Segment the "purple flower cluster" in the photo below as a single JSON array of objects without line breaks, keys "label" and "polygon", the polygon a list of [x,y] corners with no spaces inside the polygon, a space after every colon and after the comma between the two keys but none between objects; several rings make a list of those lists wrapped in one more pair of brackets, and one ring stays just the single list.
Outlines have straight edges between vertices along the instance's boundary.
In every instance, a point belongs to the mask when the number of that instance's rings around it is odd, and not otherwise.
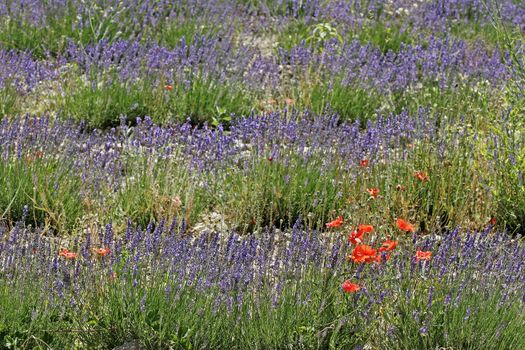
[{"label": "purple flower cluster", "polygon": [[23,53],[12,51],[7,51],[0,48],[0,89],[8,87],[12,87],[19,92],[28,92],[34,89],[35,86],[41,82],[54,79],[59,75],[60,65],[49,61],[43,61],[35,59],[30,53]]}]

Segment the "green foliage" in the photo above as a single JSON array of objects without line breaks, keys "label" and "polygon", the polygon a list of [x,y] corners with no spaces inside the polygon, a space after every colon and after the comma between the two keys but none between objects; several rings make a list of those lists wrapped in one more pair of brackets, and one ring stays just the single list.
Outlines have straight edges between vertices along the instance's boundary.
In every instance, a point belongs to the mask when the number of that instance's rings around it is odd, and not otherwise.
[{"label": "green foliage", "polygon": [[[173,22],[163,21],[156,27],[152,36],[156,37],[158,36],[157,40],[159,44],[168,48],[171,49],[175,48],[183,38],[187,44],[191,44],[192,40],[197,36],[206,36],[212,33],[217,34],[218,28],[213,28],[210,26],[199,25],[193,21],[189,20],[182,22]],[[195,16],[189,14],[187,16]]]},{"label": "green foliage", "polygon": [[130,84],[120,83],[116,81],[112,84],[101,82],[99,86],[90,86],[86,83],[69,81],[66,87],[69,93],[64,96],[60,106],[61,115],[67,119],[72,117],[79,120],[87,121],[90,126],[100,128],[107,128],[119,124],[120,116],[125,115],[131,120],[148,115],[154,115],[162,110],[164,106],[163,95],[163,91],[159,88],[152,88],[148,81],[137,84]]},{"label": "green foliage", "polygon": [[342,209],[345,196],[349,190],[348,174],[337,167],[330,166],[323,168],[323,160],[316,156],[306,161],[298,154],[292,153],[285,156],[286,161],[263,157],[248,159],[253,164],[247,172],[232,169],[226,173],[225,178],[217,187],[228,189],[224,196],[224,200],[219,202],[220,208],[237,228],[243,232],[266,226],[276,226],[281,228],[292,227],[300,217],[311,227],[321,227]]},{"label": "green foliage", "polygon": [[311,32],[311,26],[303,20],[295,20],[290,22],[285,28],[277,33],[277,42],[276,46],[280,47],[284,49],[289,50],[294,47],[300,44],[301,42],[306,40]]},{"label": "green foliage", "polygon": [[[30,51],[37,57],[44,58],[50,55],[57,55],[64,52],[69,39],[80,45],[84,45],[102,40],[112,41],[132,35],[133,22],[131,17],[122,16],[126,6],[120,3],[113,7],[100,8],[93,2],[89,8],[79,11],[71,1],[69,6],[63,8],[59,11],[48,11],[51,15],[45,18],[46,26],[38,26],[27,21],[23,18],[17,18],[12,15],[4,17],[0,22],[0,45],[5,48]],[[120,29],[126,27],[118,24],[128,20],[129,32],[124,33]]]},{"label": "green foliage", "polygon": [[304,41],[309,46],[322,48],[327,41],[334,39],[339,42],[357,40],[363,44],[370,44],[377,47],[384,53],[389,51],[398,52],[402,45],[410,45],[416,42],[415,37],[411,32],[411,26],[402,26],[394,24],[390,25],[377,21],[366,21],[362,26],[355,28],[350,28],[344,33],[334,25],[328,22],[312,23],[305,22],[304,20],[296,20],[289,23],[278,35],[278,46],[286,49],[290,49]]},{"label": "green foliage", "polygon": [[69,41],[81,46],[105,40],[110,43],[119,40],[127,40],[136,39],[153,40],[172,49],[184,37],[187,42],[191,42],[196,35],[208,33],[211,29],[200,25],[195,21],[184,19],[200,15],[199,13],[188,13],[182,6],[178,18],[168,17],[169,13],[159,14],[159,18],[154,24],[149,22],[147,13],[138,11],[137,7],[129,6],[122,2],[117,2],[111,6],[101,6],[100,2],[71,2],[67,6],[55,8],[49,3],[43,4],[47,18],[40,19],[47,25],[37,25],[25,19],[23,14],[19,18],[11,14],[3,17],[0,21],[0,47],[25,51],[31,51],[36,57],[45,58],[50,55],[55,57],[65,52]]},{"label": "green foliage", "polygon": [[495,207],[497,220],[513,234],[525,234],[525,229],[524,225],[525,219],[525,185],[524,181],[525,161],[525,135],[522,123],[510,120],[507,115],[500,119],[495,119],[490,129],[494,141],[489,147],[485,146],[480,147],[483,151],[484,155],[488,161],[490,167],[486,177],[496,204]]},{"label": "green foliage", "polygon": [[381,110],[382,104],[382,97],[378,92],[371,89],[365,89],[352,85],[344,86],[340,83],[336,83],[330,88],[323,84],[318,84],[313,87],[309,100],[305,101],[307,103],[307,108],[311,108],[316,113],[323,113],[327,111],[333,111],[339,114],[342,119],[351,121],[359,119],[365,122],[371,119],[375,119],[377,112]]},{"label": "green foliage", "polygon": [[199,124],[206,122],[211,123],[218,121],[224,123],[229,121],[229,114],[246,115],[251,111],[252,97],[237,87],[226,84],[221,84],[211,79],[202,79],[195,76],[188,85],[181,83],[174,84],[171,91],[167,90],[163,84],[150,78],[147,78],[135,83],[128,82],[124,83],[118,81],[118,76],[93,78],[93,84],[87,83],[80,80],[67,82],[65,88],[70,92],[63,97],[58,97],[61,114],[64,118],[73,118],[87,121],[90,126],[100,128],[106,128],[119,125],[121,116],[125,115],[130,121],[138,117],[150,116],[155,122],[164,123],[184,121],[188,118]]},{"label": "green foliage", "polygon": [[380,21],[375,21],[361,28],[355,29],[349,33],[349,38],[358,40],[364,44],[368,43],[378,47],[381,51],[385,53],[389,51],[399,52],[403,44],[404,45],[413,45],[416,41],[415,35],[411,31],[410,25],[405,27],[396,24],[392,25],[388,25]]},{"label": "green foliage", "polygon": [[[432,349],[436,347],[449,347],[465,349],[478,349],[482,348],[507,349],[518,347],[524,342],[516,336],[525,321],[520,304],[514,304],[503,307],[499,305],[503,291],[483,295],[475,292],[464,292],[459,301],[452,300],[447,304],[446,299],[448,294],[454,295],[459,291],[438,283],[434,288],[434,301],[432,306],[428,307],[428,288],[423,288],[407,301],[404,297],[396,299],[393,308],[395,312],[389,320],[394,330],[391,337],[385,337],[385,348],[392,349],[404,349],[416,347],[422,349]],[[418,314],[417,319],[414,314]]]},{"label": "green foliage", "polygon": [[[176,84],[171,92],[169,92],[166,104],[168,111],[168,115],[176,116],[173,119],[181,121],[189,118],[197,124],[202,124],[205,122],[218,124],[216,122],[227,123],[231,115],[248,115],[252,110],[252,106],[254,102],[253,96],[244,90],[239,86],[226,83],[221,83],[212,79],[194,77],[188,85],[181,83]],[[167,121],[166,117],[159,115],[157,120],[162,121]]]},{"label": "green foliage", "polygon": [[491,167],[488,181],[496,202],[497,218],[512,233],[525,235],[525,185],[523,175],[525,168],[525,123],[523,117],[525,110],[525,90],[524,86],[525,78],[525,57],[521,32],[517,29],[509,28],[507,24],[503,23],[498,12],[492,17],[494,30],[498,40],[509,53],[512,66],[508,68],[512,76],[507,82],[505,92],[505,108],[489,121],[489,129],[492,147],[481,146],[483,153],[490,163]]},{"label": "green foliage", "polygon": [[18,101],[20,97],[15,88],[9,84],[5,84],[7,85],[0,89],[0,119],[7,115],[13,115],[17,111],[17,107]]},{"label": "green foliage", "polygon": [[324,48],[325,43],[331,40],[336,39],[341,45],[343,42],[343,38],[338,32],[336,28],[329,23],[317,23],[313,28],[310,35],[306,38],[306,42],[311,45],[317,47]]},{"label": "green foliage", "polygon": [[212,194],[201,186],[197,177],[191,174],[188,163],[179,156],[175,156],[171,159],[157,162],[152,162],[145,156],[130,155],[126,162],[127,175],[122,185],[116,193],[112,187],[105,188],[104,202],[109,204],[110,211],[102,202],[97,210],[98,216],[114,222],[116,226],[125,226],[128,220],[145,226],[150,222],[158,222],[163,219],[170,223],[174,218],[183,219],[190,226],[196,222],[212,203]]},{"label": "green foliage", "polygon": [[29,212],[26,221],[37,225],[41,225],[62,234],[73,228],[82,215],[83,209],[79,191],[81,184],[80,178],[73,173],[67,162],[48,159],[41,159],[37,152],[23,158],[0,162],[0,204],[0,219],[12,222],[22,219],[24,206],[28,205]]}]

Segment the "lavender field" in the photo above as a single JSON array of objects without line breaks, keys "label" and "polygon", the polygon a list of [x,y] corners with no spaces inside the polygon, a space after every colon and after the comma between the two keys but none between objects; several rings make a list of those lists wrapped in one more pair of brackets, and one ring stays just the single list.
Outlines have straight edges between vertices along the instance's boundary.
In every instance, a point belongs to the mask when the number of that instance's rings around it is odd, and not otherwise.
[{"label": "lavender field", "polygon": [[525,2],[509,0],[0,0],[0,349],[240,349],[443,349],[525,349],[525,80]]}]

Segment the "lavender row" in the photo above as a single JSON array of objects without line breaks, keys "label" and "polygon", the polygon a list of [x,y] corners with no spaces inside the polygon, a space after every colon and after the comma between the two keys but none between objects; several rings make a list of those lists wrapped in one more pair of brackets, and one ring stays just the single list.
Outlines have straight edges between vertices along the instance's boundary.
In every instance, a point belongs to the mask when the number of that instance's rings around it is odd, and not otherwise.
[{"label": "lavender row", "polygon": [[20,159],[35,152],[42,152],[45,157],[65,157],[74,162],[78,168],[87,173],[109,169],[116,174],[120,164],[129,156],[145,154],[150,159],[181,156],[195,169],[213,169],[234,164],[246,154],[256,157],[271,157],[277,160],[293,151],[304,156],[305,160],[314,155],[324,156],[329,164],[331,158],[344,160],[345,167],[351,167],[364,157],[373,161],[387,158],[411,140],[429,140],[438,133],[433,118],[423,108],[416,116],[405,113],[377,118],[377,122],[370,122],[363,131],[359,121],[352,123],[341,122],[336,115],[314,117],[295,112],[286,112],[252,116],[234,120],[228,132],[222,128],[196,127],[189,122],[172,126],[162,127],[153,123],[150,118],[136,119],[136,126],[129,126],[123,118],[120,126],[103,133],[97,131],[91,132],[76,122],[51,121],[50,116],[3,119],[0,125],[0,151],[4,161],[16,158]]},{"label": "lavender row", "polygon": [[164,84],[190,85],[195,79],[212,80],[219,84],[239,84],[248,88],[252,93],[263,94],[271,90],[279,90],[291,81],[312,80],[322,77],[328,87],[337,84],[344,86],[355,86],[365,89],[369,88],[384,92],[399,92],[411,88],[420,88],[425,84],[438,84],[441,89],[454,88],[460,84],[473,83],[486,80],[496,87],[501,86],[511,75],[511,60],[496,49],[491,51],[480,47],[471,48],[465,41],[432,38],[427,46],[415,45],[403,45],[399,53],[390,52],[384,53],[370,44],[364,45],[356,41],[343,44],[334,41],[321,53],[311,47],[299,46],[288,51],[282,50],[275,56],[262,56],[256,48],[247,47],[233,48],[232,41],[202,37],[189,43],[183,40],[172,50],[157,46],[142,45],[137,42],[120,41],[110,44],[106,41],[83,47],[70,43],[65,57],[55,61],[44,62],[31,58],[31,54],[0,51],[0,61],[3,67],[0,71],[0,87],[15,86],[18,90],[29,91],[42,82],[56,79],[76,67],[87,77],[87,82],[96,88],[99,83],[111,84],[114,77],[121,82],[134,84],[147,79],[153,89]]},{"label": "lavender row", "polygon": [[[219,300],[231,292],[251,294],[260,292],[263,285],[273,290],[274,304],[278,302],[283,285],[290,280],[303,278],[310,269],[327,272],[338,279],[352,278],[362,282],[364,298],[368,298],[368,308],[385,300],[403,297],[409,300],[414,293],[419,293],[417,283],[407,289],[401,289],[402,284],[420,278],[441,282],[435,286],[450,291],[447,297],[440,301],[446,305],[452,301],[457,305],[464,294],[490,295],[502,291],[501,304],[518,301],[525,302],[524,286],[525,282],[525,247],[511,240],[506,234],[490,233],[490,226],[484,232],[466,232],[456,229],[442,236],[414,237],[412,244],[404,245],[402,250],[394,252],[388,261],[377,265],[353,265],[345,259],[349,249],[344,239],[340,241],[304,229],[297,222],[288,236],[273,230],[266,231],[261,237],[240,237],[235,234],[209,233],[196,237],[185,234],[184,228],[176,229],[176,221],[169,225],[162,222],[157,226],[149,225],[143,229],[129,224],[124,236],[115,237],[110,224],[96,234],[89,234],[83,239],[68,243],[68,252],[76,252],[69,256],[59,253],[65,242],[54,241],[18,225],[10,232],[4,228],[0,232],[0,272],[12,283],[17,283],[26,276],[39,276],[39,281],[48,285],[37,285],[50,292],[49,296],[53,303],[60,303],[67,292],[79,295],[102,277],[108,281],[115,279],[134,287],[161,276],[166,284],[166,297],[173,297],[183,288],[194,288],[201,293],[213,293]],[[413,256],[415,248],[434,252],[430,263],[416,262]],[[432,301],[432,287],[429,291],[429,305],[439,301]],[[367,308],[358,311],[369,319]],[[101,246],[108,250],[103,253],[95,253]],[[397,276],[394,282],[388,276]]]},{"label": "lavender row", "polygon": [[53,1],[43,2],[35,0],[30,1],[26,0],[8,1],[0,1],[0,14],[21,18],[28,22],[38,26],[46,25],[47,21],[68,12],[69,8],[74,8],[85,22],[78,23],[78,27],[89,26],[87,19],[102,8],[109,14],[115,13],[125,16],[135,17],[136,31],[155,25],[165,17],[178,20],[181,12],[191,16],[207,14],[209,18],[231,19],[237,16],[248,20],[259,15],[264,23],[267,15],[279,15],[289,20],[303,16],[307,18],[322,18],[353,26],[365,20],[371,15],[384,22],[402,21],[412,23],[422,28],[441,29],[451,21],[461,22],[476,21],[484,23],[489,22],[494,12],[499,10],[503,19],[515,25],[523,26],[525,22],[525,7],[520,3],[512,0],[498,1],[467,0],[451,1],[443,1],[378,0],[362,1],[358,0],[346,1],[339,0],[326,2],[317,0],[300,1],[290,0],[256,2],[255,8],[252,3],[225,1],[154,1],[142,2],[134,0],[118,1],[100,1],[92,2],[87,5],[82,1]]},{"label": "lavender row", "polygon": [[427,46],[417,45],[406,45],[397,53],[389,52],[385,54],[373,46],[361,44],[357,41],[349,42],[342,45],[336,42],[321,53],[309,47],[299,46],[289,51],[281,50],[276,57],[261,56],[254,48],[244,47],[234,50],[231,41],[206,38],[202,38],[188,44],[183,40],[180,45],[172,50],[157,46],[149,47],[133,42],[119,42],[112,44],[101,42],[82,49],[72,43],[68,51],[68,61],[75,63],[87,71],[113,68],[117,70],[120,79],[124,81],[150,75],[160,76],[168,83],[186,81],[197,77],[202,78],[211,77],[220,81],[236,82],[263,90],[283,85],[287,70],[291,71],[295,79],[299,80],[312,69],[327,77],[342,77],[343,85],[356,84],[365,88],[370,87],[381,90],[402,90],[428,80],[438,80],[441,86],[450,86],[470,78],[475,80],[486,79],[495,84],[504,81],[508,76],[509,58],[503,58],[498,50],[489,51],[481,46],[471,48],[463,41],[448,39],[431,38]]}]

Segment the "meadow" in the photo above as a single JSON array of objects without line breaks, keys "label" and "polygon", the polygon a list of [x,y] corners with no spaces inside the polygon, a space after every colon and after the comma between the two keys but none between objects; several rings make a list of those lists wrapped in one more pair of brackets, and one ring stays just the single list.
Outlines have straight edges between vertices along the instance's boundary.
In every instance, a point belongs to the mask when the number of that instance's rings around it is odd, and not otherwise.
[{"label": "meadow", "polygon": [[525,349],[525,124],[525,3],[512,0],[150,0],[0,0],[0,349],[365,349]]}]

